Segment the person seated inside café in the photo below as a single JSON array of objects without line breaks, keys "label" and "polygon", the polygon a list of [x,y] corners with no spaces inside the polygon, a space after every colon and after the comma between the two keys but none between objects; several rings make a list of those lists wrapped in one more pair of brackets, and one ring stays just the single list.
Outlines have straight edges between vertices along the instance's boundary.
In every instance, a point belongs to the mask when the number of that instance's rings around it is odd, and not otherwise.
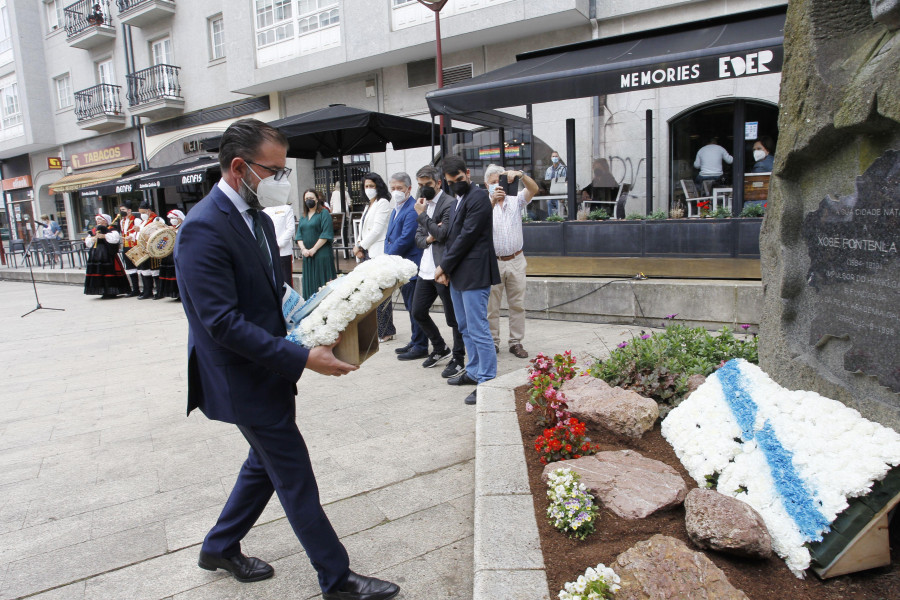
[{"label": "person seated inside caf\u00e9", "polygon": [[695,183],[701,187],[704,181],[710,181],[717,182],[722,180],[724,172],[724,164],[733,164],[733,158],[726,149],[718,144],[718,138],[714,136],[709,138],[707,143],[698,151],[694,162],[694,167],[700,171],[695,178]]},{"label": "person seated inside caf\u00e9", "polygon": [[764,136],[754,141],[753,148],[753,158],[755,162],[751,171],[753,173],[771,173],[774,165],[774,142],[772,138],[768,136]]}]

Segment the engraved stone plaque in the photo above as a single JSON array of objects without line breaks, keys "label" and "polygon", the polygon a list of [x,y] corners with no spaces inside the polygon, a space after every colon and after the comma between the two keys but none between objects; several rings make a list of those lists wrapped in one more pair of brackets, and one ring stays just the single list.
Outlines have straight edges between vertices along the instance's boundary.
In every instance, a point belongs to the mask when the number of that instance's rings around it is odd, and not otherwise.
[{"label": "engraved stone plaque", "polygon": [[871,375],[894,392],[900,392],[900,245],[900,152],[888,151],[871,165],[857,180],[855,194],[835,199],[826,196],[817,210],[806,215],[802,228],[810,259],[807,293],[815,302],[809,341],[813,345],[823,345],[831,337],[849,340],[852,348],[843,356],[845,370]]}]

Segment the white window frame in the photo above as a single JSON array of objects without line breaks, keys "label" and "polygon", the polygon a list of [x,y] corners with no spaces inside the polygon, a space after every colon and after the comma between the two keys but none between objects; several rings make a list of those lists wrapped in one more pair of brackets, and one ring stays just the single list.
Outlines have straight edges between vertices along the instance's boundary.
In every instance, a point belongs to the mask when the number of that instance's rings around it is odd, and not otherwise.
[{"label": "white window frame", "polygon": [[56,90],[57,106],[58,110],[64,110],[72,108],[74,105],[74,97],[70,73],[66,73],[53,79]]},{"label": "white window frame", "polygon": [[[115,65],[112,57],[107,57],[95,62],[95,67],[97,82],[99,84],[103,84],[116,85],[115,76]],[[104,71],[103,66],[109,65],[108,73],[110,81],[104,81],[103,75]]]},{"label": "white window frame", "polygon": [[19,102],[17,83],[15,79],[10,78],[0,83],[0,112],[2,112],[2,128],[6,129],[22,123],[22,119],[21,106]]},{"label": "white window frame", "polygon": [[[224,19],[221,13],[208,18],[208,24],[209,48],[210,61],[215,61],[224,59],[226,55],[225,48]],[[217,43],[216,39],[218,35],[220,39]],[[217,32],[216,28],[217,23],[219,28]]]},{"label": "white window frame", "polygon": [[295,37],[296,26],[292,0],[253,0],[254,21],[256,28],[256,48],[263,48]]},{"label": "white window frame", "polygon": [[[154,39],[149,42],[149,51],[151,64],[154,66],[161,64],[170,65],[174,66],[175,61],[174,54],[174,47],[172,37],[169,35],[165,35]],[[156,48],[165,46],[168,45],[168,52],[166,52],[162,62],[159,63]]]},{"label": "white window frame", "polygon": [[[313,33],[329,27],[340,25],[340,4],[339,0],[297,0],[298,4],[297,10],[298,14],[298,22],[297,27],[298,35],[305,35]],[[302,11],[303,5],[307,5],[306,10]],[[323,18],[326,20],[323,25]]]},{"label": "white window frame", "polygon": [[47,27],[48,33],[52,33],[64,29],[65,23],[64,5],[62,0],[45,0],[45,5],[47,20]]},{"label": "white window frame", "polygon": [[12,49],[12,36],[9,21],[7,3],[3,2],[0,6],[0,53],[5,52]]}]

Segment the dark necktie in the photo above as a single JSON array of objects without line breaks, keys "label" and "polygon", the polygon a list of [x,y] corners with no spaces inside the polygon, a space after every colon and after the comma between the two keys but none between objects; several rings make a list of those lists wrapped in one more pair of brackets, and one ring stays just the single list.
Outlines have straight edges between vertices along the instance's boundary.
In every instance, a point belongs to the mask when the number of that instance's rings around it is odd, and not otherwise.
[{"label": "dark necktie", "polygon": [[274,277],[274,270],[271,255],[262,226],[258,210],[252,208],[247,211],[250,215],[252,219],[254,228],[254,233],[258,245],[261,251],[267,259],[267,263],[269,267],[270,275]]}]

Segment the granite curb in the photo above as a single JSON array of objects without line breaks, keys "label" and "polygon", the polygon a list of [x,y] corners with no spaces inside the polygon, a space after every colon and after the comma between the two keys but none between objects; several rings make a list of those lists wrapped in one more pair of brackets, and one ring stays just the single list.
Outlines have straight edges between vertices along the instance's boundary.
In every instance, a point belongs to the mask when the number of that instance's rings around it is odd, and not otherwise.
[{"label": "granite curb", "polygon": [[520,369],[478,386],[476,431],[474,542],[474,585],[473,600],[493,600],[497,598],[515,598],[525,600],[550,600],[548,587],[525,461],[524,449],[515,409],[515,388],[527,383],[527,369]]}]

